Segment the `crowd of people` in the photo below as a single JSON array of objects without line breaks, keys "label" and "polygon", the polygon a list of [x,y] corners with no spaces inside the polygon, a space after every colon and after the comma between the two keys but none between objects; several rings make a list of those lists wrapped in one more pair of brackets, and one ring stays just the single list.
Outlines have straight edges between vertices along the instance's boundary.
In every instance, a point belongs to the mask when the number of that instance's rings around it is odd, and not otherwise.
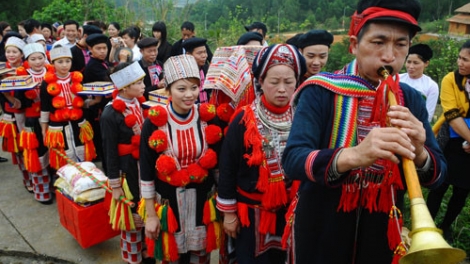
[{"label": "crowd of people", "polygon": [[[350,51],[356,58],[334,73],[323,72],[334,37],[322,28],[295,35],[285,43],[269,45],[266,39],[267,26],[260,22],[252,23],[234,45],[248,47],[257,52],[249,68],[250,83],[244,87],[243,102],[221,94],[220,90],[204,89],[212,65],[213,54],[205,38],[195,37],[195,25],[187,20],[181,26],[181,39],[170,45],[165,22],[159,21],[152,26],[152,36],[145,37],[136,25],[124,29],[116,22],[87,21],[83,26],[73,19],[54,25],[31,19],[19,22],[16,33],[7,22],[0,22],[0,59],[8,70],[1,76],[30,75],[38,85],[32,89],[0,92],[0,102],[3,113],[0,123],[3,150],[11,153],[13,162],[19,166],[24,186],[42,204],[52,204],[54,172],[66,163],[65,156],[74,161],[100,161],[115,202],[125,197],[140,205],[131,209],[131,224],[121,228],[121,252],[123,260],[129,263],[155,263],[156,259],[166,263],[209,263],[211,251],[219,247],[220,263],[394,263],[407,252],[407,246],[401,237],[403,201],[406,188],[401,157],[414,161],[421,185],[432,189],[428,202],[432,217],[436,216],[447,188],[453,185],[453,194],[441,226],[447,240],[451,242],[451,224],[463,208],[470,189],[468,177],[463,177],[470,151],[470,130],[468,126],[470,55],[469,41],[462,46],[458,59],[458,69],[445,77],[442,84],[441,101],[444,111],[433,129],[448,135],[445,144],[438,144],[431,126],[439,94],[438,85],[424,73],[433,55],[431,47],[424,44],[411,45],[411,40],[421,30],[417,21],[422,8],[417,0],[375,1],[360,0],[349,29]],[[116,88],[111,96],[78,94],[83,83],[112,82]],[[144,105],[153,90],[169,96],[168,104],[149,107]],[[392,93],[398,105],[391,105],[384,93]],[[377,72],[386,67],[389,78]],[[405,64],[407,73],[398,75]]]}]

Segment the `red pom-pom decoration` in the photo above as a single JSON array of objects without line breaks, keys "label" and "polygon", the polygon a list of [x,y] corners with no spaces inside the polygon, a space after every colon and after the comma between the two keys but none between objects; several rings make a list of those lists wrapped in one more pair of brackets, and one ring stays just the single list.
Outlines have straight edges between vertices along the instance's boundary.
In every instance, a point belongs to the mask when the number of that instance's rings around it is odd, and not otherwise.
[{"label": "red pom-pom decoration", "polygon": [[140,104],[144,103],[145,101],[146,103],[146,99],[145,96],[141,96],[137,98]]},{"label": "red pom-pom decoration", "polygon": [[79,92],[83,91],[83,87],[81,83],[74,83],[71,85],[71,89],[72,93],[77,94]]},{"label": "red pom-pom decoration", "polygon": [[171,185],[179,187],[184,186],[185,186],[190,183],[190,175],[187,170],[182,169],[182,170],[175,171],[171,176],[171,181],[172,182],[168,181]]},{"label": "red pom-pom decoration", "polygon": [[71,110],[67,108],[64,108],[60,109],[63,120],[69,120],[69,118],[70,120]]},{"label": "red pom-pom decoration", "polygon": [[203,168],[197,164],[195,163],[188,165],[187,171],[188,171],[191,182],[201,183],[208,175],[208,171]]},{"label": "red pom-pom decoration", "polygon": [[149,110],[150,109],[143,109],[143,116],[145,120],[148,116]]},{"label": "red pom-pom decoration", "polygon": [[152,123],[156,126],[162,126],[167,123],[168,117],[167,112],[165,108],[161,106],[155,106],[150,108],[148,113],[148,117]]},{"label": "red pom-pom decoration", "polygon": [[75,108],[82,108],[84,104],[84,102],[82,98],[78,96],[77,96],[73,99],[72,104],[72,106]]},{"label": "red pom-pom decoration", "polygon": [[148,143],[149,147],[157,151],[158,153],[163,151],[167,149],[168,146],[167,137],[166,133],[160,130],[155,130],[150,137]]},{"label": "red pom-pom decoration", "polygon": [[174,172],[176,171],[177,167],[175,160],[171,157],[167,155],[160,155],[156,162],[156,167],[157,171],[163,175],[168,176]]},{"label": "red pom-pom decoration", "polygon": [[119,90],[118,89],[114,89],[112,95],[113,100],[115,98],[116,98],[119,93]]},{"label": "red pom-pom decoration", "polygon": [[[28,73],[25,67],[23,66],[21,66],[17,68],[16,71],[16,75],[20,76],[24,75],[28,75]],[[24,63],[26,63],[25,61]]]},{"label": "red pom-pom decoration", "polygon": [[46,72],[46,73],[44,77],[44,81],[45,81],[50,84],[56,82],[58,79],[55,73],[53,72],[49,72],[50,71]]},{"label": "red pom-pom decoration", "polygon": [[50,64],[47,64],[45,65],[47,73],[52,73],[52,75],[55,71],[55,70],[54,66]]},{"label": "red pom-pom decoration", "polygon": [[26,69],[29,69],[30,68],[29,64],[27,60],[26,59],[23,63],[23,67]]},{"label": "red pom-pom decoration", "polygon": [[66,103],[65,98],[61,96],[55,96],[52,100],[52,104],[54,108],[59,109],[63,108],[64,106],[65,108]]},{"label": "red pom-pom decoration", "polygon": [[199,110],[201,120],[202,120],[206,122],[212,120],[216,115],[216,109],[215,105],[207,103],[204,103],[200,105]]},{"label": "red pom-pom decoration", "polygon": [[203,156],[198,161],[201,167],[205,169],[211,169],[215,167],[217,163],[217,155],[215,151],[209,148]]},{"label": "red pom-pom decoration", "polygon": [[56,83],[55,82],[53,83],[49,83],[47,87],[47,92],[52,96],[56,96],[60,94],[61,90],[60,86]]},{"label": "red pom-pom decoration", "polygon": [[35,99],[38,95],[39,94],[35,91],[37,90],[32,89],[34,90],[28,90],[25,92],[25,96],[26,98],[31,100]]},{"label": "red pom-pom decoration", "polygon": [[234,113],[234,109],[233,108],[230,104],[226,103],[222,103],[224,104],[220,104],[218,108],[217,106],[217,115],[220,119],[221,120],[225,122],[229,122],[230,120],[230,119]]},{"label": "red pom-pom decoration", "polygon": [[70,120],[75,121],[79,120],[83,115],[83,113],[82,109],[78,108],[72,108],[74,109],[70,110]]},{"label": "red pom-pom decoration", "polygon": [[124,101],[120,100],[113,100],[112,105],[112,106],[116,111],[121,112],[121,113],[125,111],[126,107],[126,105]]},{"label": "red pom-pom decoration", "polygon": [[82,73],[78,71],[75,71],[71,73],[71,78],[72,82],[77,83],[81,83],[83,79],[83,75]]},{"label": "red pom-pom decoration", "polygon": [[135,146],[139,146],[140,144],[140,139],[141,139],[140,135],[135,135],[131,137],[131,144]]},{"label": "red pom-pom decoration", "polygon": [[137,118],[134,114],[130,114],[126,116],[124,120],[126,125],[127,126],[131,128],[137,123]]},{"label": "red pom-pom decoration", "polygon": [[223,133],[222,135],[222,130],[219,126],[215,125],[211,124],[213,125],[209,125],[205,128],[206,140],[208,144],[214,144],[218,142],[222,139]]}]

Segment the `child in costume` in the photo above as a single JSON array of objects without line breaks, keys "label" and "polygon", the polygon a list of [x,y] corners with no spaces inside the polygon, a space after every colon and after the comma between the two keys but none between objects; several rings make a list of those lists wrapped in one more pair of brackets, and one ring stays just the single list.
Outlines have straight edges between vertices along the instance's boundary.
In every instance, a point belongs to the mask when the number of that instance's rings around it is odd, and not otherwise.
[{"label": "child in costume", "polygon": [[15,96],[21,101],[21,109],[25,111],[25,124],[23,129],[20,134],[20,145],[23,149],[23,157],[25,168],[29,173],[33,186],[33,190],[36,200],[45,204],[50,204],[53,200],[49,189],[50,177],[48,169],[49,163],[48,150],[43,141],[43,135],[39,121],[41,105],[40,98],[40,86],[48,69],[52,70],[52,66],[46,65],[46,55],[43,46],[38,43],[32,43],[25,46],[23,50],[27,63],[23,66],[16,68],[16,75],[31,75],[37,86],[30,90],[22,90],[16,91]]},{"label": "child in costume", "polygon": [[41,104],[41,109],[40,122],[45,144],[49,149],[50,166],[56,170],[67,163],[62,157],[65,155],[77,162],[84,161],[90,161],[96,156],[95,149],[93,142],[93,131],[90,124],[83,117],[83,99],[77,93],[82,90],[82,83],[83,75],[79,72],[70,72],[72,55],[69,48],[60,46],[55,46],[50,53],[52,62],[55,70],[46,74],[40,90]]},{"label": "child in costume", "polygon": [[[124,63],[118,65],[110,76],[114,84],[117,88],[113,101],[106,106],[101,117],[100,121],[103,143],[104,158],[107,165],[107,175],[109,178],[109,184],[113,191],[113,197],[117,202],[121,195],[131,199],[136,205],[140,199],[139,182],[139,170],[138,166],[140,137],[142,125],[144,120],[141,102],[146,101],[143,97],[144,88],[143,79],[145,74],[137,62],[132,63],[134,64]],[[143,222],[136,212],[137,206],[132,209],[133,218],[132,221],[134,226],[128,225],[121,232],[121,247],[123,260],[129,263],[140,263],[142,260],[142,232]],[[125,178],[126,184],[122,184]],[[127,194],[124,190],[128,190]]]},{"label": "child in costume", "polygon": [[[24,110],[21,109],[21,103],[19,99],[15,97],[15,91],[9,91],[0,93],[0,101],[2,105],[3,113],[2,119],[0,122],[0,136],[3,137],[3,151],[10,152],[12,155],[12,160],[14,164],[18,164],[19,168],[23,175],[23,182],[26,189],[31,192],[33,189],[30,176],[24,165],[21,149],[19,145],[19,134],[22,130],[24,126],[25,120]],[[6,65],[6,69],[15,69],[23,65],[23,49],[25,45],[24,41],[17,37],[12,36],[7,39],[5,46],[5,55],[7,59]],[[14,75],[15,71],[10,71],[5,74],[5,76],[10,76]]]}]

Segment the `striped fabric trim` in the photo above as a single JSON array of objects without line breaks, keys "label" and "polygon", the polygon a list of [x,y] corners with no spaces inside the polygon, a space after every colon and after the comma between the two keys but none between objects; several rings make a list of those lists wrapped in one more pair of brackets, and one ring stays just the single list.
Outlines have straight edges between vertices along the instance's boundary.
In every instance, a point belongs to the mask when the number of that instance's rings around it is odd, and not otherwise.
[{"label": "striped fabric trim", "polygon": [[355,97],[349,97],[340,95],[336,95],[335,98],[334,119],[332,133],[330,139],[329,147],[334,148],[354,146],[356,144],[357,136],[357,127],[358,105],[359,100]]},{"label": "striped fabric trim", "polygon": [[313,166],[315,159],[318,155],[320,151],[318,150],[314,150],[316,151],[312,151],[307,157],[305,164],[305,168],[306,174],[309,180],[310,180],[313,182],[317,181],[314,179],[313,170]]},{"label": "striped fabric trim", "polygon": [[216,199],[217,203],[216,205],[217,209],[223,212],[236,212],[237,210],[237,200],[235,199],[224,199],[217,196]]}]

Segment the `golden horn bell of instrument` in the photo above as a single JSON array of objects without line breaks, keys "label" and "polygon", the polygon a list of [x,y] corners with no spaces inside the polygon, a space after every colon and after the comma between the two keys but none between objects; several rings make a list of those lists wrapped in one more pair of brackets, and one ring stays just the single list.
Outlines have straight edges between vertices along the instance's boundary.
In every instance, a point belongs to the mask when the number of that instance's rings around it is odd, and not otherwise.
[{"label": "golden horn bell of instrument", "polygon": [[411,245],[406,255],[401,258],[399,262],[401,264],[456,264],[465,259],[466,254],[463,250],[451,247],[442,237],[441,230],[436,227],[423,198],[413,198],[410,202],[411,211],[412,229],[409,235],[411,239]]}]

